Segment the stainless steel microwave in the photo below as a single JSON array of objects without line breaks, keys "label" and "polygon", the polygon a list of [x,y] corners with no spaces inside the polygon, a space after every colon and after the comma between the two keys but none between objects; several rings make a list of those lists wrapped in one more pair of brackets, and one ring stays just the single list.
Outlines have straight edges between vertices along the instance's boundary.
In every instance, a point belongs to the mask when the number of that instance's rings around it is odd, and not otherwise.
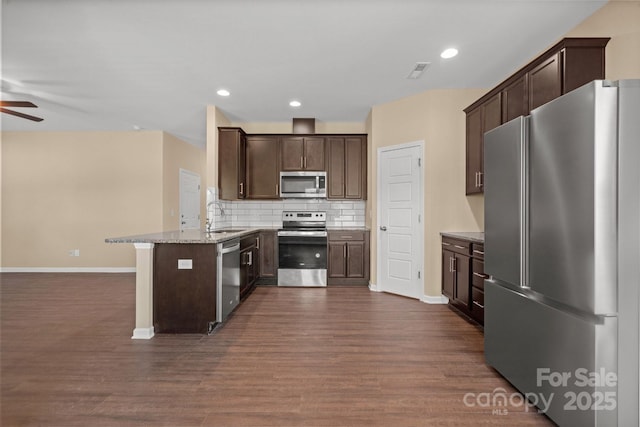
[{"label": "stainless steel microwave", "polygon": [[280,172],[280,198],[326,198],[326,172],[312,172],[302,171],[300,172]]}]

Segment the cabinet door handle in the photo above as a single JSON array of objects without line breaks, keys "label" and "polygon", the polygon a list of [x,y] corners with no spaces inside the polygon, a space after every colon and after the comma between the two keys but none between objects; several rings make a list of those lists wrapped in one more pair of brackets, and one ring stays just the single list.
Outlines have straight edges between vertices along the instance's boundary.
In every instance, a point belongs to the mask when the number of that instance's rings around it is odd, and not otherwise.
[{"label": "cabinet door handle", "polygon": [[474,276],[476,276],[484,279],[487,277],[483,274],[477,273],[478,272],[473,272]]},{"label": "cabinet door handle", "polygon": [[453,265],[454,258],[450,257],[449,260],[449,272],[452,273],[454,272]]},{"label": "cabinet door handle", "polygon": [[445,246],[450,246],[451,244],[446,242],[442,242],[442,245]]},{"label": "cabinet door handle", "polygon": [[478,172],[478,180],[479,184],[478,187],[483,187],[483,172]]},{"label": "cabinet door handle", "polygon": [[258,237],[256,237],[256,249],[259,250],[260,248],[260,238]]},{"label": "cabinet door handle", "polygon": [[307,167],[307,159],[308,158],[304,157],[304,161],[303,168],[306,169]]},{"label": "cabinet door handle", "polygon": [[484,255],[484,251],[476,250],[474,248],[473,252],[479,254]]},{"label": "cabinet door handle", "polygon": [[252,264],[253,253],[254,252],[250,251],[248,253],[248,260],[247,265],[251,266]]},{"label": "cabinet door handle", "polygon": [[456,258],[452,258],[453,272],[457,272],[457,260]]},{"label": "cabinet door handle", "polygon": [[475,186],[477,189],[480,185],[479,184],[479,172],[476,172],[475,175]]},{"label": "cabinet door handle", "polygon": [[352,239],[352,236],[340,236],[341,239],[346,239],[344,240],[348,239]]},{"label": "cabinet door handle", "polygon": [[379,226],[380,230],[385,231],[387,230],[387,227],[385,226],[380,226],[380,228]]},{"label": "cabinet door handle", "polygon": [[484,305],[482,305],[476,301],[473,301],[473,304],[477,306],[482,309],[484,309]]},{"label": "cabinet door handle", "polygon": [[241,182],[240,185],[240,195],[243,195],[244,193],[244,183]]},{"label": "cabinet door handle", "polygon": [[346,258],[347,256],[347,248],[345,244],[343,247],[343,257]]},{"label": "cabinet door handle", "polygon": [[275,186],[275,190],[276,196],[279,196],[279,187],[277,183]]},{"label": "cabinet door handle", "polygon": [[301,155],[300,160],[300,168],[303,169],[304,167],[303,158]]},{"label": "cabinet door handle", "polygon": [[453,246],[459,249],[468,249],[464,246],[456,245]]}]

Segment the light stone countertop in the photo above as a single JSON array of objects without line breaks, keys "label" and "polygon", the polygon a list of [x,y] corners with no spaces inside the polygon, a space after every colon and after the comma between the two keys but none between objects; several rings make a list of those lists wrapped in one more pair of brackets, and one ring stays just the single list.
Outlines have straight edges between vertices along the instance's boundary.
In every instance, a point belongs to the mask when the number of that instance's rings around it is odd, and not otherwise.
[{"label": "light stone countertop", "polygon": [[[278,230],[282,227],[270,226],[241,227],[231,227],[219,229],[212,232],[207,232],[204,230],[190,230],[180,231],[178,230],[136,235],[108,238],[104,239],[106,243],[171,243],[186,244],[190,243],[195,244],[214,244],[240,237],[263,230]],[[362,226],[334,226],[327,227],[327,231],[338,230],[368,231],[370,227]]]},{"label": "light stone countertop", "polygon": [[461,239],[473,242],[480,243],[484,243],[484,232],[440,232],[441,236]]},{"label": "light stone countertop", "polygon": [[204,230],[192,230],[178,231],[180,230],[137,235],[109,238],[105,239],[105,243],[171,243],[186,244],[190,243],[195,244],[214,244],[241,237],[262,230],[267,229],[267,227],[250,227],[242,228],[229,228],[226,232],[224,228],[212,232],[208,232]]}]

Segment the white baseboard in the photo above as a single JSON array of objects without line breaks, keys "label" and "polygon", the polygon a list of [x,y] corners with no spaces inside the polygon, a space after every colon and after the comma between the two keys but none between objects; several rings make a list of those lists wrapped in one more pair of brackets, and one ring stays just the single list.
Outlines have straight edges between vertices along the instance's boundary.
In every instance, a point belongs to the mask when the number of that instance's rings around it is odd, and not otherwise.
[{"label": "white baseboard", "polygon": [[135,328],[132,335],[131,339],[151,339],[154,335],[154,327],[149,327],[151,328]]},{"label": "white baseboard", "polygon": [[0,269],[0,273],[136,273],[136,267],[2,267]]},{"label": "white baseboard", "polygon": [[438,296],[432,296],[425,295],[424,294],[420,301],[427,303],[428,304],[448,304],[449,300],[446,296],[442,295]]},{"label": "white baseboard", "polygon": [[370,282],[368,286],[369,290],[375,292],[381,292],[381,291],[377,286],[377,285],[371,282]]}]

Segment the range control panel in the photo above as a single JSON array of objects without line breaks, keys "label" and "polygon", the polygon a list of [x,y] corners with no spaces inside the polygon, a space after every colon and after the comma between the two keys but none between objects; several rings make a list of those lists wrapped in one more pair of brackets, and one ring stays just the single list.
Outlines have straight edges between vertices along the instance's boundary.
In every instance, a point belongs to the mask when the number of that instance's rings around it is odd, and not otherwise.
[{"label": "range control panel", "polygon": [[326,221],[326,212],[321,212],[317,211],[313,212],[286,211],[284,211],[282,215],[283,221],[311,221],[315,222],[322,221]]}]

